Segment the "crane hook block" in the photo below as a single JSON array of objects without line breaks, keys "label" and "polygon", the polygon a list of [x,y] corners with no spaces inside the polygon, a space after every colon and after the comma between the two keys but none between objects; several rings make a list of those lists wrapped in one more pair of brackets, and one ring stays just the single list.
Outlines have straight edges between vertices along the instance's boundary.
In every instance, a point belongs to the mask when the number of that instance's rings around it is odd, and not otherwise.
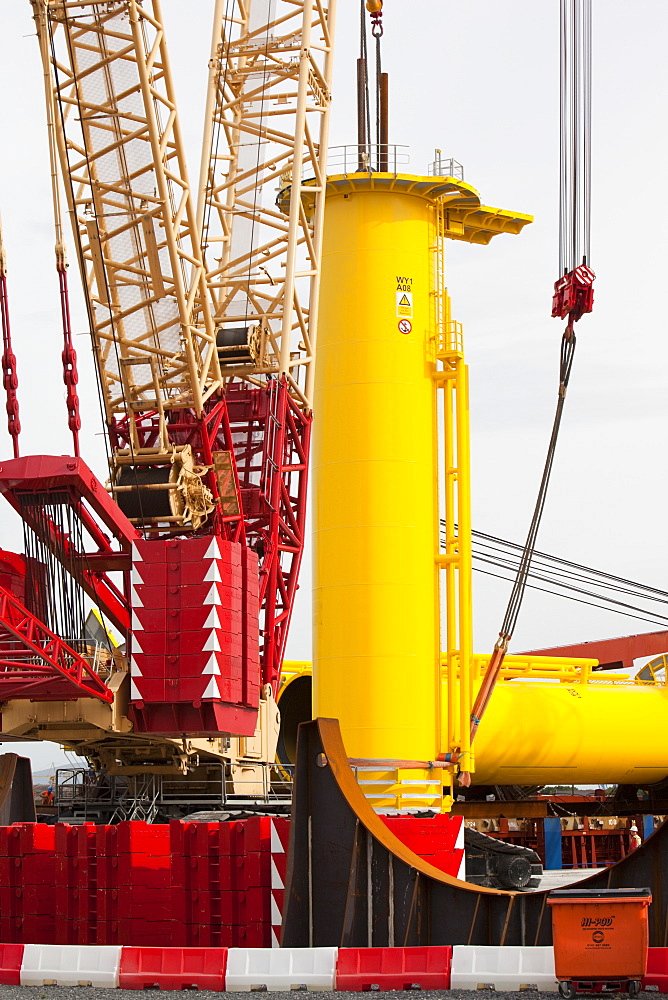
[{"label": "crane hook block", "polygon": [[372,30],[373,37],[378,39],[382,37],[383,31],[382,17],[383,9],[383,0],[366,0],[366,9],[371,14]]},{"label": "crane hook block", "polygon": [[564,275],[555,283],[552,304],[552,317],[563,319],[569,316],[572,323],[578,321],[584,314],[593,311],[594,293],[593,284],[596,274],[585,264],[583,264]]}]

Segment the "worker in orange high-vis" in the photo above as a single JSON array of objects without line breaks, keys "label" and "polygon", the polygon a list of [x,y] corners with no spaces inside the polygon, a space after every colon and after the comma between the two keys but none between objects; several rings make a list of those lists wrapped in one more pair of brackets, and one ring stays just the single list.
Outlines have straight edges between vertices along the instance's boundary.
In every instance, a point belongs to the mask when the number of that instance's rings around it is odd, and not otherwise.
[{"label": "worker in orange high-vis", "polygon": [[642,841],[639,835],[638,829],[636,825],[632,824],[630,828],[630,850],[634,850],[640,846]]}]

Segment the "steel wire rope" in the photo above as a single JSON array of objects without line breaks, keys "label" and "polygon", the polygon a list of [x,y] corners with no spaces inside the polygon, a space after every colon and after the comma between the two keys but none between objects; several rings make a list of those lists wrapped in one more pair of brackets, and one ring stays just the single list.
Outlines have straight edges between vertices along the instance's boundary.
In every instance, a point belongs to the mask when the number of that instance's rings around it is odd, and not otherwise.
[{"label": "steel wire rope", "polygon": [[591,162],[591,106],[592,84],[592,7],[591,0],[583,0],[584,7],[583,18],[583,45],[584,49],[583,70],[584,97],[583,118],[583,178],[584,200],[583,241],[583,262],[589,264],[591,249],[591,193],[592,185]]},{"label": "steel wire rope", "polygon": [[544,467],[539,487],[538,494],[525,544],[520,559],[518,574],[512,589],[502,624],[500,635],[506,643],[512,636],[522,603],[524,586],[529,572],[531,561],[546,500],[561,422],[566,394],[571,372],[576,343],[574,330],[570,326],[564,334],[561,345],[558,400]]},{"label": "steel wire rope", "polygon": [[[576,343],[576,337],[570,320],[561,340],[558,399],[549,444],[536,502],[525,544],[520,556],[519,564],[498,638],[486,668],[470,714],[469,743],[473,743],[482,717],[491,697],[515,627],[525,592],[534,549],[547,495],[566,394],[571,372]],[[458,779],[466,787],[471,780],[469,769],[463,768]]]},{"label": "steel wire rope", "polygon": [[[65,120],[60,92],[58,69],[51,20],[47,13],[45,20],[48,32],[57,101],[58,111],[61,122],[61,128],[64,136],[65,132]],[[103,400],[102,378],[100,368],[100,361],[97,350],[92,346],[92,351],[94,358],[94,367],[99,409],[103,428],[106,426],[106,412]],[[88,295],[84,294],[84,303],[89,322],[89,333],[92,342],[92,332],[94,328],[94,321],[92,305]],[[81,277],[85,275],[85,266],[79,239],[75,239],[75,248]],[[61,169],[62,181],[67,184],[70,192],[70,202],[72,206],[76,204],[71,174],[67,171],[67,179]],[[108,467],[111,460],[111,453],[107,433],[103,430],[104,449]]]},{"label": "steel wire rope", "polygon": [[20,495],[20,506],[23,524],[24,546],[27,558],[27,581],[33,606],[32,611],[54,633],[63,637],[71,644],[81,640],[84,633],[85,605],[81,569],[74,556],[83,550],[83,528],[81,519],[77,516],[66,491],[55,491]]},{"label": "steel wire rope", "polygon": [[366,146],[364,153],[367,159],[367,170],[371,173],[371,120],[368,63],[367,24],[365,0],[360,0],[360,58],[362,62],[364,77],[364,86],[362,94],[366,133]]},{"label": "steel wire rope", "polygon": [[[163,128],[163,118],[161,112],[162,102],[158,99],[156,86],[151,86],[151,94],[156,126],[161,132]],[[152,334],[153,343],[156,348],[160,349],[160,334],[153,308],[153,303],[149,301],[145,306],[153,329]],[[169,172],[167,168],[167,156],[163,150],[163,162],[168,178],[167,189],[168,187],[169,206],[172,216],[176,216],[177,208],[174,196],[174,186],[169,181]],[[149,42],[146,26],[146,19],[140,19],[139,27],[144,45],[145,52],[151,52],[153,47]],[[179,265],[184,288],[188,287],[187,263],[183,256],[179,254]],[[149,298],[155,297],[155,293],[147,276],[143,274],[143,287],[149,293]],[[135,246],[139,256],[147,257],[140,239],[133,235]],[[119,156],[122,156],[126,169],[128,165],[124,144],[119,149]],[[163,376],[165,371],[163,359],[159,356],[156,362],[160,367]],[[154,64],[151,62],[150,73],[155,81]],[[182,239],[177,236],[176,241],[179,245]]]},{"label": "steel wire rope", "polygon": [[[159,325],[157,324],[152,299],[157,297],[151,281],[147,275],[142,275],[142,285],[147,297],[144,307],[150,324],[153,346],[160,351],[161,346]],[[163,165],[167,174],[167,186],[169,201],[169,208],[172,216],[176,216],[177,208],[174,197],[174,185],[170,182],[165,151],[162,152]],[[151,93],[156,127],[162,132],[163,124],[161,112],[161,102],[158,98],[156,86],[151,86]],[[138,257],[147,257],[147,251],[134,227],[130,232]],[[138,21],[145,52],[151,52],[153,48],[149,41],[146,26],[146,19],[142,18]],[[184,257],[179,253],[178,265],[180,269],[184,288],[188,287],[187,265]],[[118,146],[118,154],[122,161],[128,176],[132,177],[128,161],[125,144]],[[108,62],[105,66],[105,73],[109,82],[109,89],[113,94],[111,72]],[[165,363],[159,354],[156,362],[161,374],[165,376]],[[150,72],[155,80],[155,64],[151,63]],[[129,214],[132,218],[134,206],[131,201]],[[176,236],[177,245],[181,242],[180,237]],[[188,317],[192,320],[192,312]],[[170,397],[165,394],[167,401]]]},{"label": "steel wire rope", "polygon": [[[211,308],[212,290],[209,285],[206,252],[208,248],[208,237],[215,193],[215,165],[218,160],[221,136],[224,130],[222,104],[224,107],[228,75],[232,34],[231,25],[235,22],[230,13],[230,8],[236,0],[226,0],[221,26],[221,42],[215,82],[216,94],[213,112],[214,119],[209,150],[209,167],[207,174],[204,197],[204,208],[202,220],[202,231],[199,235],[200,249],[207,287],[209,292],[209,303],[202,301],[202,309]],[[203,433],[206,433],[206,420],[203,418]],[[221,266],[223,258],[223,251],[221,247]],[[213,301],[218,311],[217,301]]]},{"label": "steel wire rope", "polygon": [[[556,586],[567,586],[569,580],[573,583],[580,583],[597,588],[602,591],[607,591],[637,598],[641,600],[662,604],[668,604],[668,595],[650,595],[636,589],[613,584],[606,584],[598,581],[595,576],[588,576],[587,574],[569,573],[565,570],[559,569],[553,569],[543,561],[534,559],[532,563],[532,575],[538,571],[550,574],[548,579]],[[485,559],[480,553],[476,553],[476,558],[486,561],[494,562],[498,565],[504,565],[511,569],[517,566],[514,555],[504,559],[498,557]],[[601,600],[609,600],[605,594],[601,594]]]},{"label": "steel wire rope", "polygon": [[63,597],[67,605],[64,610],[70,629],[69,635],[71,640],[79,640],[83,638],[84,624],[84,593],[81,587],[81,566],[77,563],[76,554],[83,552],[83,530],[81,521],[79,517],[75,517],[73,507],[67,503],[64,508],[64,515],[63,522],[66,527],[68,537],[73,543],[73,550],[63,545],[67,559],[65,566]]},{"label": "steel wire rope", "polygon": [[[151,87],[153,105],[156,124],[162,129],[161,110],[161,103],[158,99],[156,89]],[[155,317],[151,302],[147,302],[146,307],[151,323],[154,328],[153,333],[155,347],[160,348],[159,331],[155,322]],[[188,288],[187,259],[180,253],[179,258],[179,265],[184,288]],[[165,167],[168,177],[168,193],[170,201],[170,208],[173,216],[177,211],[177,207],[174,197],[174,186],[169,181],[169,173],[166,162]],[[149,53],[152,48],[146,31],[146,20],[142,19],[139,23],[145,50]],[[144,287],[150,298],[151,288],[148,278],[144,276]],[[120,146],[119,155],[126,161],[125,146]],[[142,250],[141,241],[136,239],[136,248],[140,255]],[[192,237],[194,241],[200,236],[200,252],[202,251],[201,242],[201,235],[195,232]],[[160,356],[157,362],[160,366],[164,376],[163,360]],[[206,310],[208,303],[201,300],[201,309]],[[188,321],[193,322],[192,307],[188,315]],[[143,518],[143,507],[139,507]],[[204,272],[204,263],[202,259],[202,268]],[[181,238],[176,237],[178,244]],[[153,72],[153,63],[150,68]],[[169,401],[169,395],[165,399]],[[137,474],[135,469],[135,480]]]},{"label": "steel wire rope", "polygon": [[[255,241],[255,230],[257,218],[257,209],[259,189],[259,177],[262,146],[262,134],[265,117],[266,91],[266,85],[269,73],[268,63],[269,45],[269,31],[265,36],[264,57],[264,62],[262,78],[262,94],[260,104],[260,113],[257,131],[255,173],[257,182],[254,186],[253,205],[251,216],[251,225],[248,268],[245,313],[244,319],[247,326],[248,322],[250,305],[250,298],[249,294],[253,267],[253,256]],[[272,20],[275,0],[269,0],[267,11],[268,20]],[[294,147],[293,149],[293,171],[294,169]],[[285,300],[283,292],[283,305],[285,309]]]},{"label": "steel wire rope", "polygon": [[[269,74],[268,62],[269,46],[269,30],[265,37],[263,73],[262,78],[262,94],[260,104],[260,112],[257,130],[255,173],[256,179],[253,196],[253,205],[251,217],[250,244],[248,250],[248,261],[247,284],[244,320],[246,327],[248,327],[251,301],[250,294],[251,279],[253,268],[253,257],[255,246],[255,231],[257,219],[257,209],[260,185],[259,180],[260,164],[262,156],[262,135],[265,116],[266,92],[266,85]],[[267,11],[268,20],[272,20],[275,0],[269,0]],[[285,284],[283,290],[283,307],[285,310]],[[293,148],[293,172],[294,170],[294,146]]]},{"label": "steel wire rope", "polygon": [[[560,0],[560,170],[559,247],[560,263],[568,274],[576,268],[580,248],[581,230],[581,214],[588,193],[581,190],[581,148],[587,130],[582,127],[581,113],[590,103],[590,95],[586,88],[591,83],[591,74],[585,65],[590,57],[590,33],[583,28],[582,0]],[[470,714],[469,747],[473,742],[483,714],[489,702],[517,622],[527,584],[538,533],[545,506],[576,344],[574,323],[583,315],[577,290],[562,313],[553,313],[567,319],[567,325],[561,339],[558,398],[548,448],[537,497],[525,543],[520,555],[516,573],[498,638],[486,668]],[[470,784],[470,774],[464,764],[459,781],[465,785]],[[572,284],[566,288],[571,294]]]},{"label": "steel wire rope", "polygon": [[579,0],[571,0],[571,43],[570,47],[571,57],[571,123],[571,155],[572,159],[571,188],[572,213],[571,240],[571,270],[576,267],[579,261],[580,239],[580,128],[580,60],[581,53],[580,10]]},{"label": "steel wire rope", "polygon": [[[596,571],[586,572],[573,572],[560,566],[552,567],[549,558],[541,558],[538,553],[534,553],[531,573],[535,569],[549,573],[555,585],[561,585],[560,576],[569,580],[585,583],[591,586],[597,586],[601,589],[634,596],[643,600],[654,601],[658,603],[668,603],[668,593],[653,588],[640,585],[634,585],[631,581],[605,582],[598,579]],[[479,549],[484,551],[475,551],[476,543],[474,539],[474,557],[511,569],[517,567],[517,557],[514,551],[505,550],[501,547],[491,546],[485,543],[477,543]]]},{"label": "steel wire rope", "polygon": [[[607,597],[566,582],[555,581],[550,577],[532,570],[530,574],[531,578],[550,584],[556,587],[595,598],[597,602],[594,606],[599,607],[603,610],[614,611],[618,607],[643,612],[649,616],[651,612],[611,597]],[[474,555],[474,560],[503,569],[511,571],[515,570],[515,565],[505,565],[500,561]],[[668,624],[668,615],[663,615],[656,613],[653,618],[646,617],[647,621],[651,620],[658,624]],[[545,592],[552,593],[556,596],[569,597],[569,594],[560,594],[553,590]],[[486,572],[474,566],[475,571]],[[617,606],[611,608],[604,605],[611,604]],[[514,577],[503,577],[510,580]]]},{"label": "steel wire rope", "polygon": [[567,53],[568,24],[566,4],[561,0],[560,9],[560,177],[559,200],[559,276],[567,273],[566,233],[568,210],[567,164],[568,148],[567,120],[565,111],[566,107]]},{"label": "steel wire rope", "polygon": [[[668,592],[583,566],[560,558],[535,551],[528,577],[551,584],[553,589],[538,587],[527,582],[527,586],[563,599],[567,599],[662,626],[668,623],[668,618],[658,614],[651,618],[652,611],[610,598],[606,595],[579,588],[567,580],[576,581],[645,600],[668,604]],[[475,565],[476,561],[513,573],[517,571],[518,562],[515,553],[507,550],[522,550],[522,545],[480,532],[472,531],[474,546],[472,555],[474,562],[473,568],[476,572],[510,582],[515,577],[496,574]],[[553,588],[559,588],[593,597],[596,601],[584,601],[567,593],[561,593]],[[569,574],[567,569],[562,569],[561,564],[588,571]],[[492,544],[482,541],[482,552],[476,550],[476,539],[492,539]],[[613,583],[597,582],[597,576],[615,581],[626,586],[618,586]],[[630,614],[617,608],[627,608],[641,613],[640,615]],[[550,562],[557,564],[558,569],[551,569]],[[561,574],[566,580],[558,579]]]},{"label": "steel wire rope", "polygon": [[[572,578],[585,581],[588,576],[594,579],[599,577],[605,580],[612,580],[612,584],[601,583],[600,586],[609,589],[615,589],[641,597],[644,591],[658,596],[652,600],[664,600],[668,602],[668,593],[655,587],[625,578],[547,553],[535,549],[532,565],[537,562],[552,563],[578,571]],[[480,545],[493,549],[509,549],[522,551],[523,546],[517,543],[473,529],[472,536]],[[625,587],[615,587],[613,584],[625,584]]]},{"label": "steel wire rope", "polygon": [[[618,614],[657,625],[664,626],[666,622],[643,616],[611,608],[606,608],[598,602],[590,601],[586,601],[568,594],[560,594],[550,589],[538,586],[527,581],[526,585],[527,589],[534,589],[550,595],[556,597],[569,600],[606,611]],[[496,578],[508,582],[512,581],[513,577],[504,576],[473,566],[474,570],[484,575]],[[630,608],[630,605],[624,605]]]},{"label": "steel wire rope", "polygon": [[[577,590],[576,583],[583,583],[593,587],[597,586],[596,582],[584,576],[576,575],[567,576],[565,580],[559,579],[559,575],[566,575],[561,571],[550,571],[549,567],[538,565],[533,560],[529,576],[536,577],[552,584],[553,586]],[[504,558],[498,555],[487,553],[482,554],[474,550],[472,559],[515,572],[517,571],[518,564],[514,557]],[[648,597],[627,588],[598,585],[601,589],[629,596],[634,596],[639,599],[664,604],[668,603],[665,598],[655,597]],[[602,601],[613,601],[606,594],[593,591],[581,591],[597,597]]]},{"label": "steel wire rope", "polygon": [[592,11],[591,0],[560,0],[560,158],[559,237],[559,275],[568,274],[581,263],[589,264],[590,258],[591,232],[591,157]]},{"label": "steel wire rope", "polygon": [[381,120],[381,80],[382,74],[381,51],[381,40],[383,33],[382,22],[376,21],[372,27],[372,34],[376,41],[376,73],[375,100],[376,122],[376,141],[377,145],[376,158],[376,165],[379,172],[381,171],[382,150],[381,147],[381,133],[382,129]]},{"label": "steel wire rope", "polygon": [[[58,109],[63,136],[65,133],[65,119],[58,75],[58,63],[55,51],[55,44],[51,21],[47,14],[45,19],[49,38],[49,48],[51,53]],[[106,425],[106,412],[103,400],[102,377],[100,369],[100,360],[98,351],[93,348],[95,377],[99,408],[103,426]],[[92,305],[88,295],[83,295],[91,333],[94,328]],[[85,275],[85,269],[80,242],[75,238],[75,246],[81,275]],[[103,432],[104,449],[108,467],[111,467],[111,454],[108,433]],[[67,171],[67,178],[63,177],[63,181],[69,185],[71,204],[76,204],[71,174]],[[88,570],[90,570],[83,543],[83,534],[81,533],[78,550],[83,553]],[[75,92],[77,96],[77,107],[81,116],[81,109],[78,88],[78,82],[75,82]],[[103,610],[98,601],[94,602],[104,624],[105,618]],[[68,33],[68,48],[73,69],[75,65]],[[51,579],[53,579],[55,567],[51,567]],[[64,23],[68,26],[66,14]],[[88,153],[86,148],[86,158],[88,164]],[[24,542],[26,539],[26,534],[24,529]],[[79,529],[81,524],[79,519]]]},{"label": "steel wire rope", "polygon": [[[267,29],[263,54],[264,60],[262,79],[262,94],[260,104],[260,113],[257,128],[255,173],[256,177],[256,182],[254,186],[253,205],[251,216],[250,243],[248,250],[248,261],[247,284],[245,300],[244,322],[248,329],[251,302],[250,297],[251,278],[253,269],[253,254],[255,243],[255,232],[257,217],[257,208],[260,184],[258,183],[262,148],[262,134],[265,117],[266,91],[266,85],[269,74],[269,33]],[[251,442],[247,473],[249,483],[252,477],[252,444]],[[272,20],[275,0],[269,0],[267,11],[267,19]],[[265,381],[268,388],[273,376],[269,375]],[[285,310],[285,284],[283,290],[283,307]],[[294,147],[293,149],[293,170],[294,168]],[[261,565],[265,564],[263,559]]]}]

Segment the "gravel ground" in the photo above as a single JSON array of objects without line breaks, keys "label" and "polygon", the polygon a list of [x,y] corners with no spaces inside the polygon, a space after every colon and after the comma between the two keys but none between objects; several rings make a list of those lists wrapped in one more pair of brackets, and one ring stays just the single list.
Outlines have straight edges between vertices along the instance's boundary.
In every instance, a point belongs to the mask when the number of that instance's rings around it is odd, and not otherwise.
[{"label": "gravel ground", "polygon": [[[118,1000],[118,990],[83,987],[20,987],[0,986],[0,1000]],[[522,993],[514,992],[473,991],[450,990],[446,991],[413,991],[401,992],[404,998],[419,996],[425,1000],[435,1000],[447,992],[447,1000],[471,1000],[475,997],[480,998],[482,992],[487,996],[493,995],[494,1000],[517,1000],[521,997],[531,1000],[558,1000],[559,993],[527,991]],[[128,999],[147,1000],[173,1000],[183,999],[183,991],[127,990]],[[360,994],[356,992],[320,992],[296,991],[300,997],[311,996],[319,1000],[341,1000],[345,998],[360,1000]],[[219,1000],[223,997],[228,997],[232,1000],[240,1000],[240,994],[205,991],[195,991],[199,1000]],[[398,992],[371,991],[375,1000],[399,1000]],[[264,1000],[286,1000],[286,994],[281,992],[263,992],[259,993]],[[659,1000],[668,995],[647,991],[639,995],[646,1000]],[[625,993],[609,993],[603,995],[613,998],[627,997]]]}]

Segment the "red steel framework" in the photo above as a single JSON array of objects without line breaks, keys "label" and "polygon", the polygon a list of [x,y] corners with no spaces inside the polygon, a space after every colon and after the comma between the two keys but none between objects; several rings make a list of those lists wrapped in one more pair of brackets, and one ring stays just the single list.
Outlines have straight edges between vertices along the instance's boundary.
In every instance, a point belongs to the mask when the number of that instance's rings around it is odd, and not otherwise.
[{"label": "red steel framework", "polygon": [[113,702],[113,694],[85,659],[64,641],[53,633],[4,588],[0,588],[0,702],[15,698],[39,700],[57,700],[93,697],[108,703]]},{"label": "red steel framework", "polygon": [[637,658],[659,655],[665,652],[668,647],[668,631],[663,630],[650,633],[643,633],[607,639],[587,641],[570,645],[558,646],[531,651],[531,655],[540,656],[583,658],[591,657],[600,660],[598,670],[632,670]]},{"label": "red steel framework", "polygon": [[[261,651],[261,684],[270,684],[275,694],[278,686],[303,550],[311,427],[311,415],[304,412],[292,397],[286,378],[274,378],[258,389],[241,382],[232,382],[209,400],[200,420],[191,409],[166,411],[165,418],[170,441],[177,446],[190,445],[197,463],[209,469],[204,479],[216,502],[216,511],[198,534],[217,534],[231,541],[242,541],[258,553],[260,561]],[[123,418],[111,427],[111,444],[113,449],[130,449],[129,419],[135,419],[136,438],[143,450],[158,447],[161,415],[156,411]],[[215,470],[215,456],[226,452],[230,457],[231,484],[226,490],[221,490],[221,479]]]},{"label": "red steel framework", "polygon": [[[175,444],[190,444],[199,462],[209,467],[207,482],[219,503],[209,524],[201,532],[241,541],[257,552],[260,559],[261,652],[261,682],[277,690],[303,553],[311,419],[295,402],[284,379],[271,379],[266,387],[252,388],[237,382],[210,400],[202,420],[187,410],[168,414],[169,433]],[[132,540],[140,535],[81,459],[50,456],[34,456],[7,461],[0,465],[0,492],[54,551],[67,554],[68,567],[75,564],[83,589],[126,638],[129,632],[130,612],[128,598]],[[79,552],[55,524],[32,518],[20,501],[27,496],[48,496],[65,491],[91,542],[90,551]],[[212,465],[216,452],[230,453],[235,500],[220,495],[219,482]],[[151,447],[159,432],[158,413],[137,421],[142,447]],[[129,435],[126,423],[114,426],[111,439],[116,447],[128,446]],[[0,628],[12,629],[11,620],[3,617],[10,604],[0,606]],[[123,573],[122,590],[108,575],[115,572]],[[33,627],[47,630],[26,608]],[[13,683],[12,697],[19,697],[20,686]],[[33,696],[30,685],[23,696]]]},{"label": "red steel framework", "polygon": [[[130,614],[128,600],[132,542],[139,534],[82,459],[65,456],[28,456],[0,463],[0,491],[44,544],[48,545],[56,556],[67,561],[62,563],[69,572],[75,566],[78,580],[86,593],[116,628],[126,637],[130,627]],[[88,542],[87,551],[80,551],[72,540],[58,525],[43,517],[36,518],[23,501],[38,497],[45,500],[54,495],[65,496],[72,509],[81,522]],[[122,589],[110,578],[110,572],[123,572]]]}]

